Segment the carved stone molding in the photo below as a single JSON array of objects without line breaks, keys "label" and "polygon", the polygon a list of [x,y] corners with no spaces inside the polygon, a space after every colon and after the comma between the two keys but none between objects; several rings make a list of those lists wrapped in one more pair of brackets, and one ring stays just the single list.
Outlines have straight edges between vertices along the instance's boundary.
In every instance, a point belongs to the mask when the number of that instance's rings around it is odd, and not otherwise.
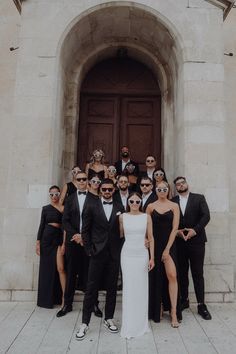
[{"label": "carved stone molding", "polygon": [[21,6],[22,0],[13,0],[13,2],[14,2],[16,7],[20,14],[21,12]]},{"label": "carved stone molding", "polygon": [[223,14],[224,20],[225,20],[228,14],[234,5],[235,4],[235,0],[205,0],[220,8],[223,10]]}]

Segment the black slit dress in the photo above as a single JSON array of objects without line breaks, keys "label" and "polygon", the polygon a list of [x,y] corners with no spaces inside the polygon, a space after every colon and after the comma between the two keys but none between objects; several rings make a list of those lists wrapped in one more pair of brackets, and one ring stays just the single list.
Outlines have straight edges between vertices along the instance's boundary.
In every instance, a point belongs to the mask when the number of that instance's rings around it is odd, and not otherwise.
[{"label": "black slit dress", "polygon": [[[165,269],[164,264],[161,260],[162,254],[168,242],[170,234],[172,229],[173,215],[173,211],[170,210],[162,214],[159,213],[154,209],[151,215],[153,224],[153,235],[155,244],[154,247],[154,252],[155,266],[152,271],[149,272],[149,318],[155,322],[160,322],[161,308],[161,304],[164,311],[170,311],[171,307],[169,294],[168,287],[168,281]],[[176,250],[176,246],[175,241],[170,250],[170,254],[175,264],[177,272],[177,282],[178,280],[178,271]],[[178,285],[177,307],[176,311],[178,320],[182,320],[181,306],[180,302],[179,289]]]},{"label": "black slit dress", "polygon": [[62,213],[56,208],[50,204],[42,208],[40,227],[38,231],[37,240],[40,240],[40,256],[39,271],[38,290],[37,305],[41,307],[48,308],[52,308],[54,304],[61,304],[62,300],[62,290],[60,285],[59,276],[57,271],[56,258],[58,246],[62,244],[63,240],[63,233],[61,228],[57,228],[51,225],[47,225],[50,223],[55,223],[62,224]]}]

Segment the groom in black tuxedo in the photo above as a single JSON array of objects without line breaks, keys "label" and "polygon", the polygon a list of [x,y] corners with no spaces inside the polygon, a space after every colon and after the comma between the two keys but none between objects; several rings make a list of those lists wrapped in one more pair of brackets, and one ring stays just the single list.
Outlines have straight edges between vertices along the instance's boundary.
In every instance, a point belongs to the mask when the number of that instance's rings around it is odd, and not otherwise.
[{"label": "groom in black tuxedo", "polygon": [[76,340],[81,340],[85,337],[91,317],[91,314],[101,278],[105,279],[106,293],[106,298],[104,326],[111,332],[117,332],[118,328],[113,321],[113,315],[115,310],[116,300],[117,281],[119,270],[122,241],[120,237],[119,224],[119,216],[124,210],[123,205],[113,200],[113,194],[115,190],[114,184],[111,179],[104,179],[100,185],[101,198],[86,203],[83,213],[82,240],[86,252],[90,257],[87,286],[84,299],[83,306],[82,324],[76,335]]},{"label": "groom in black tuxedo", "polygon": [[204,302],[204,282],[203,271],[205,252],[205,242],[207,241],[205,228],[210,219],[210,214],[208,206],[204,196],[203,195],[189,192],[189,188],[185,177],[176,177],[174,184],[179,195],[171,199],[175,202],[179,204],[181,213],[180,214],[180,222],[178,236],[176,239],[179,270],[180,286],[182,310],[189,307],[188,290],[189,282],[188,277],[189,265],[190,265],[194,286],[196,296],[198,304],[198,313],[206,320],[210,320],[211,316]]}]

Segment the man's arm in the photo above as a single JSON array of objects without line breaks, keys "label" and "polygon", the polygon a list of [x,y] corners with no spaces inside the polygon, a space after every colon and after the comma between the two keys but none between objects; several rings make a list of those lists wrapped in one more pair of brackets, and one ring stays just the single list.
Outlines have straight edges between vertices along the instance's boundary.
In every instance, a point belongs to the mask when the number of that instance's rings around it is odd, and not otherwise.
[{"label": "man's arm", "polygon": [[199,233],[203,230],[210,220],[210,212],[205,198],[203,195],[199,195],[200,199],[199,203],[200,203],[199,207],[200,209],[199,214],[200,217],[198,223],[193,227],[194,231],[198,234]]},{"label": "man's arm", "polygon": [[[63,216],[62,220],[63,228],[66,232],[68,234],[72,236],[78,233],[78,229],[77,231],[73,226],[71,222],[72,201],[72,200],[73,199],[69,197],[68,199],[67,197],[64,208]],[[79,214],[78,217],[79,219]]]}]

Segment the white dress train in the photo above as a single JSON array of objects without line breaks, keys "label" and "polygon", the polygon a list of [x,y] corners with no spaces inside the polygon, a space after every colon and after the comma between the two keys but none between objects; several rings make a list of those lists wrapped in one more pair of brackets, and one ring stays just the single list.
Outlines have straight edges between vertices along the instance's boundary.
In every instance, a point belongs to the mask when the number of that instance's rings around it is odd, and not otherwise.
[{"label": "white dress train", "polygon": [[121,336],[127,338],[138,337],[150,331],[148,320],[148,268],[149,258],[148,251],[144,245],[147,226],[147,214],[140,214],[136,215],[125,213],[123,215],[123,222],[125,241],[121,253],[121,265],[123,281],[122,312],[122,317]]}]

